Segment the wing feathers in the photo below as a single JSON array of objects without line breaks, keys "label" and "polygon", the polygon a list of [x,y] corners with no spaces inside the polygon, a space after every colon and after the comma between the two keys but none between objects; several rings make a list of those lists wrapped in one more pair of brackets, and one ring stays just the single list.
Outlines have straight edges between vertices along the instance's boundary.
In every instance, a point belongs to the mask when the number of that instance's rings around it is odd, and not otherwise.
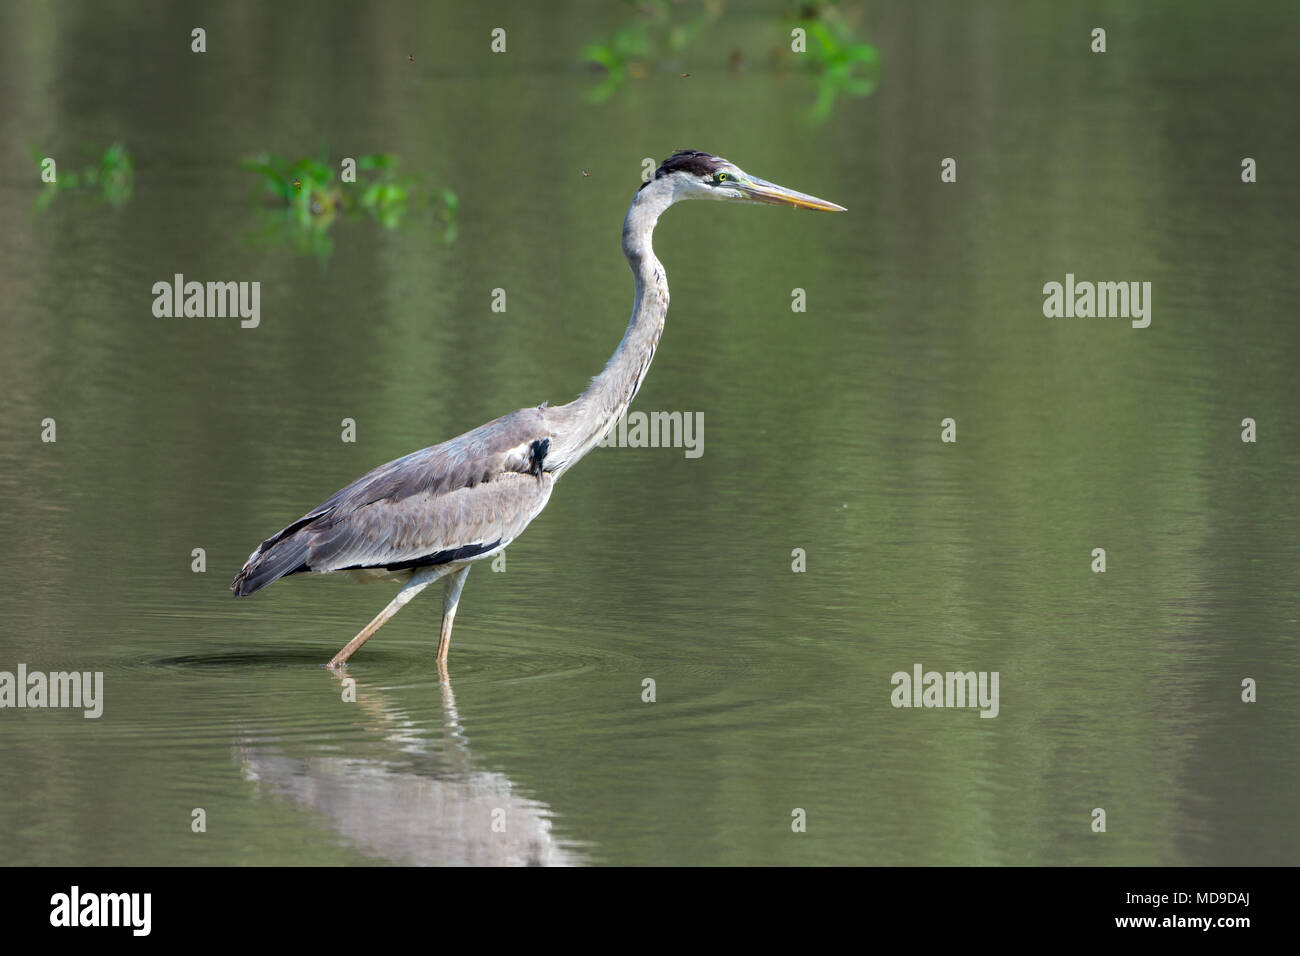
[{"label": "wing feathers", "polygon": [[303,571],[330,571],[364,568],[398,569],[476,557],[499,549],[513,540],[546,505],[554,480],[543,468],[551,437],[543,408],[519,410],[452,440],[382,465],[335,494],[319,507],[260,544],[230,587],[238,597],[249,594],[285,575]]}]

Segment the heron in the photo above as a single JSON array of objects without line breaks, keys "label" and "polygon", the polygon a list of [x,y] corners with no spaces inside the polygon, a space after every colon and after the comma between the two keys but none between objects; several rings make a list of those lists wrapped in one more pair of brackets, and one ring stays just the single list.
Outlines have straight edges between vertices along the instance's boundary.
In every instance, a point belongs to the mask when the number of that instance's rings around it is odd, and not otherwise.
[{"label": "heron", "polygon": [[622,248],[635,277],[634,313],[612,358],[578,398],[565,405],[522,408],[449,440],[379,466],[259,544],[230,585],[236,597],[249,595],[290,574],[347,572],[356,577],[395,579],[403,584],[389,604],[326,664],[338,669],[402,607],[433,582],[446,578],[437,663],[444,674],[454,620],[467,575],[474,563],[491,558],[506,549],[545,508],[556,482],[597,444],[625,413],[645,378],[664,329],[670,299],[665,270],[652,248],[652,234],[661,214],[678,201],[701,199],[774,205],[825,211],[845,211],[845,207],[751,176],[730,161],[706,151],[681,150],[668,157],[638,189],[623,223]]}]

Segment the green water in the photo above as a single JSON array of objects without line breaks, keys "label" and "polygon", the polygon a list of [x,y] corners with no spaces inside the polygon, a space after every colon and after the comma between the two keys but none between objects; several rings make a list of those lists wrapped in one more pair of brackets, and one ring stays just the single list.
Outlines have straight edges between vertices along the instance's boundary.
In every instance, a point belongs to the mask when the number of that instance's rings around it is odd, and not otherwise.
[{"label": "green water", "polygon": [[[1295,821],[1300,541],[1297,227],[1296,8],[1292,5],[898,3],[846,7],[884,64],[874,96],[841,99],[827,124],[806,121],[813,90],[771,57],[786,44],[780,4],[731,5],[688,54],[594,106],[576,51],[630,15],[623,5],[231,4],[189,12],[183,5],[7,4],[0,8],[0,296],[0,577],[0,669],[103,671],[104,711],[0,709],[0,846],[5,864],[461,863],[1276,864],[1300,862]],[[255,544],[370,467],[525,405],[571,400],[619,342],[632,296],[618,232],[644,159],[679,147],[709,148],[762,177],[845,204],[842,216],[697,202],[667,212],[655,238],[674,296],[659,355],[633,408],[703,413],[703,455],[672,448],[599,448],[561,481],[546,511],[509,550],[504,574],[477,566],[461,603],[446,686],[433,669],[440,599],[427,592],[352,659],[356,703],[321,665],[388,601],[393,587],[297,577],[237,602],[227,585]],[[250,177],[234,164],[264,149],[296,158],[325,145],[331,158],[389,151],[460,195],[458,240],[416,215],[400,230],[340,221],[328,263],[251,243]],[[41,215],[29,143],[56,157],[117,140],[135,156],[134,195],[120,211],[63,196]],[[151,285],[173,277],[261,282],[261,323],[153,317]],[[1152,282],[1152,323],[1043,317],[1042,284],[1078,279]],[[891,707],[891,673],[929,669],[1000,672],[1000,713]],[[1109,52],[1088,53],[1088,30],[1107,26]],[[508,28],[508,53],[488,52],[492,27]],[[1240,183],[1241,157],[1257,159],[1259,183]],[[188,51],[193,26],[207,27],[208,53]],[[940,159],[958,159],[957,183],[939,182]],[[1240,441],[1242,418],[1258,422],[1258,442]],[[1240,702],[1246,677],[1259,682],[1258,703]]]}]

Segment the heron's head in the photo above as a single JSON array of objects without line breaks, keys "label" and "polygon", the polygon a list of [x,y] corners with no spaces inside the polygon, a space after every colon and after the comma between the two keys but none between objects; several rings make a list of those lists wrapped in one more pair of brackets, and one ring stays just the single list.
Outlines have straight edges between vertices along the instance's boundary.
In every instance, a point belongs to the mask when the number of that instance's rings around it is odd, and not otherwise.
[{"label": "heron's head", "polygon": [[659,166],[652,179],[643,185],[642,190],[653,184],[657,189],[671,191],[671,202],[689,199],[712,199],[789,206],[797,208],[831,211],[846,211],[840,205],[783,187],[748,174],[726,159],[699,150],[683,150],[672,155]]}]

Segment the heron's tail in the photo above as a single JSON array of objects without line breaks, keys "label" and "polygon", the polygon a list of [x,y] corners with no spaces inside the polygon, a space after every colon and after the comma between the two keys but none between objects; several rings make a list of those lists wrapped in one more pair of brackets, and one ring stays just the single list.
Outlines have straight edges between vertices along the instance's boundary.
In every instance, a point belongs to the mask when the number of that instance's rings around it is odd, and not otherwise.
[{"label": "heron's tail", "polygon": [[306,522],[297,522],[261,543],[251,555],[230,586],[236,597],[246,596],[272,583],[285,575],[308,570],[307,561],[310,543],[308,534],[302,532],[302,525]]}]

